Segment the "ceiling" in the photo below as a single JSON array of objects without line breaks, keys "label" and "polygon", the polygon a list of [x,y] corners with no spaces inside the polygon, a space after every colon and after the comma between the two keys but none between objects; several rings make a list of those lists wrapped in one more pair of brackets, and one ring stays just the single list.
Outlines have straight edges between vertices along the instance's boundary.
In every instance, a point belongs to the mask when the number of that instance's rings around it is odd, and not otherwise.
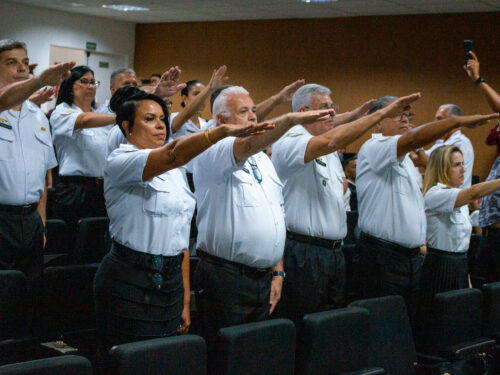
[{"label": "ceiling", "polygon": [[[335,2],[305,3],[297,0],[143,0],[12,0],[10,1],[36,6],[136,23],[180,22],[272,19],[345,17],[381,15],[428,14],[449,13],[490,12],[500,11],[500,0],[339,0]],[[148,12],[140,12],[130,11],[126,12],[103,8],[102,4],[121,4],[134,5],[149,8]]]}]

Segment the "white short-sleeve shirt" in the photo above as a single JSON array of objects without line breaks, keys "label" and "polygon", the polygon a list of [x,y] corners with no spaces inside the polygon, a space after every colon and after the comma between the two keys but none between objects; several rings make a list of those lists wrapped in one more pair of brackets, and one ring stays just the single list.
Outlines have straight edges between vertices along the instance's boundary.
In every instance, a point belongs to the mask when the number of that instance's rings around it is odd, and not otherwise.
[{"label": "white short-sleeve shirt", "polygon": [[189,244],[190,225],[195,205],[195,200],[187,185],[181,172],[177,169],[170,170],[145,182],[142,181],[142,174],[151,149],[138,149],[130,144],[123,144],[107,158],[104,176],[104,193],[108,215],[110,219],[110,235],[117,242],[138,251],[156,255],[175,256],[185,251]]},{"label": "white short-sleeve shirt", "polygon": [[[212,255],[257,268],[265,268],[275,266],[283,255],[286,232],[283,207],[282,184],[269,158],[261,151],[245,162],[236,163],[233,151],[235,137],[229,137],[220,141],[195,158],[193,175],[198,208],[197,220],[198,232],[198,248]],[[261,184],[256,178],[249,160],[257,166],[262,176]]]},{"label": "white short-sleeve shirt", "polygon": [[340,161],[336,152],[321,157],[307,163],[303,162],[308,143],[313,137],[303,126],[297,125],[292,128],[272,146],[272,160],[278,174],[284,185],[283,192],[285,207],[285,219],[288,230],[304,235],[332,240],[342,239],[347,235],[346,214],[343,189],[343,172]]},{"label": "white short-sleeve shirt", "polygon": [[[206,130],[208,122],[202,118],[198,117],[200,128],[197,127],[191,119],[190,121],[190,119],[183,124],[176,132],[172,134],[172,138],[175,139],[187,134],[192,134],[202,130]],[[179,112],[175,112],[170,115],[170,124],[174,118],[179,114]]]},{"label": "white short-sleeve shirt", "polygon": [[57,166],[52,142],[48,120],[43,112],[32,102],[26,101],[22,104],[21,111],[9,110],[0,112],[0,204],[11,205],[24,205],[38,202],[42,196],[44,191],[46,171]]},{"label": "white short-sleeve shirt", "polygon": [[356,185],[357,189],[360,229],[367,234],[411,248],[418,247],[424,245],[426,236],[426,222],[423,197],[415,177],[414,166],[408,154],[401,158],[397,159],[397,143],[400,136],[384,137],[379,133],[374,133],[372,138],[365,142],[358,153]]},{"label": "white short-sleeve shirt", "polygon": [[429,247],[450,252],[466,252],[469,247],[470,237],[472,230],[472,225],[470,219],[468,206],[466,205],[456,208],[454,207],[458,195],[461,189],[455,188],[448,188],[443,184],[439,183],[428,190],[424,198],[425,204],[425,211],[427,219],[427,238]]},{"label": "white short-sleeve shirt", "polygon": [[74,130],[77,117],[83,112],[80,108],[73,104],[71,106],[65,103],[61,103],[55,109],[50,118],[50,122],[53,130],[53,141],[56,148],[57,155],[59,162],[59,174],[63,176],[74,176],[103,177],[104,171],[104,165],[106,160],[107,138],[112,125],[103,127],[89,128]]}]

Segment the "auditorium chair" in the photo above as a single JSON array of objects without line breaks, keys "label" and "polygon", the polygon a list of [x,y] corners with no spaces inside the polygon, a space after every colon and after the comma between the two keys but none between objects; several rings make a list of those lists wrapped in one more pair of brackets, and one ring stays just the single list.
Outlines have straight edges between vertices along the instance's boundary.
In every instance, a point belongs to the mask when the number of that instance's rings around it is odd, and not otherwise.
[{"label": "auditorium chair", "polygon": [[294,324],[288,319],[274,319],[272,320],[244,324],[220,329],[217,336],[215,366],[209,373],[220,375],[292,375],[294,371],[296,334]]},{"label": "auditorium chair", "polygon": [[494,339],[496,342],[496,374],[500,374],[500,282],[494,282],[492,283],[484,284],[482,289],[483,293],[483,308],[482,331],[482,336]]},{"label": "auditorium chair", "polygon": [[110,351],[110,375],[142,375],[147,374],[170,375],[201,375],[206,374],[206,344],[202,337],[194,335],[183,335],[171,337],[148,340],[119,345],[112,347]]},{"label": "auditorium chair", "polygon": [[77,226],[77,236],[75,246],[72,257],[74,264],[99,263],[102,259],[109,251],[111,247],[111,241],[109,235],[109,218],[105,217],[88,217],[79,220]]},{"label": "auditorium chair", "polygon": [[67,356],[63,356],[36,360],[0,366],[0,374],[3,375],[92,375],[92,368],[91,364],[87,359],[80,356],[68,355]]},{"label": "auditorium chair", "polygon": [[352,307],[315,313],[304,316],[301,332],[297,342],[297,350],[295,375],[330,375],[351,374],[366,375],[385,374],[384,369],[368,366],[370,338],[369,333],[370,328],[369,313],[366,309]]}]

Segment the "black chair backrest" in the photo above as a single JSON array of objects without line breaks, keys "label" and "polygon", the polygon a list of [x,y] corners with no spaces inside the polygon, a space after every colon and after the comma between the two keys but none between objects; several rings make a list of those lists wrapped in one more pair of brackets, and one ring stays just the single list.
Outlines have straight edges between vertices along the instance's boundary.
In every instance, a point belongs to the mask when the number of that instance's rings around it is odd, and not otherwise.
[{"label": "black chair backrest", "polygon": [[411,374],[415,373],[414,363],[418,362],[408,315],[406,306],[404,300],[401,296],[387,296],[377,298],[355,301],[348,306],[360,307],[368,310],[370,315],[370,348],[369,365],[382,368],[390,375]]},{"label": "black chair backrest", "polygon": [[493,283],[484,284],[482,289],[483,295],[483,308],[482,331],[482,336],[500,339],[500,282],[495,282]]},{"label": "black chair backrest", "polygon": [[59,333],[66,333],[83,329],[95,328],[95,319],[93,285],[94,277],[98,267],[97,263],[84,265],[52,267],[44,268],[42,280],[42,293],[40,305],[40,326],[42,331],[41,335],[46,338],[58,338]]},{"label": "black chair backrest", "polygon": [[0,339],[11,338],[18,338],[27,335],[29,331],[28,316],[31,305],[31,297],[28,295],[26,278],[23,272],[12,270],[4,270],[0,272]]},{"label": "black chair backrest", "polygon": [[154,374],[197,375],[206,373],[206,345],[204,340],[199,336],[189,335],[155,339],[125,344],[112,347],[110,353],[111,374],[118,375],[133,375]]},{"label": "black chair backrest", "polygon": [[290,320],[282,319],[275,319],[266,321],[244,324],[220,329],[218,333],[216,353],[216,368],[214,372],[219,375],[258,375],[262,374],[271,375],[285,375],[294,373],[295,349],[296,336],[294,324]]},{"label": "black chair backrest", "polygon": [[60,219],[46,219],[46,245],[44,249],[44,254],[57,254],[68,253],[72,250],[68,248],[68,227],[65,221]]},{"label": "black chair backrest", "polygon": [[93,263],[99,263],[102,259],[109,251],[111,247],[111,241],[109,235],[109,218],[105,217],[90,217],[79,219],[77,226],[77,237],[74,252],[73,259],[76,264]]},{"label": "black chair backrest", "polygon": [[477,289],[468,288],[439,293],[434,296],[429,332],[422,350],[426,353],[433,354],[439,353],[449,347],[477,339],[481,337],[482,301],[482,295],[481,291]]},{"label": "black chair backrest", "polygon": [[368,367],[369,339],[369,312],[365,309],[351,307],[305,315],[303,324],[297,344],[296,375],[316,375],[339,374],[345,372],[358,370]]},{"label": "black chair backrest", "polygon": [[0,366],[0,374],[5,375],[92,375],[92,367],[90,362],[85,357],[71,355],[62,356],[42,359],[2,366]]}]

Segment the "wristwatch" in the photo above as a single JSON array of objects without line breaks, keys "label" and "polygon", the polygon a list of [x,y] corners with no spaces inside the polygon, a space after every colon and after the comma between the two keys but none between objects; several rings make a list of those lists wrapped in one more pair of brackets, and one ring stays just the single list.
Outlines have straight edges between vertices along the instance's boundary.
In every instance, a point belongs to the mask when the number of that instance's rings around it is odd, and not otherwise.
[{"label": "wristwatch", "polygon": [[272,274],[273,278],[275,276],[279,276],[284,278],[286,277],[286,273],[283,271],[273,271]]}]

